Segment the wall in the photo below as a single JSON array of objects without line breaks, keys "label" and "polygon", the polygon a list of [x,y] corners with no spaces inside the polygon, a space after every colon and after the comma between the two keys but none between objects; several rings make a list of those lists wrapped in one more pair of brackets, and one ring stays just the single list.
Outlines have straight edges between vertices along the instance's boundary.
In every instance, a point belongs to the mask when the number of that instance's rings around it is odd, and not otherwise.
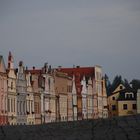
[{"label": "wall", "polygon": [[[121,116],[132,115],[136,114],[137,110],[136,112],[136,108],[135,111],[132,107],[133,104],[136,104],[136,101],[129,100],[131,101],[118,101],[118,116]],[[127,104],[127,108],[125,111],[123,108],[123,104]]]},{"label": "wall", "polygon": [[138,116],[116,117],[111,119],[107,119],[101,120],[103,119],[95,120],[88,120],[71,122],[46,124],[42,125],[28,126],[4,126],[0,127],[0,140],[139,140],[140,136],[140,115],[136,115]]}]

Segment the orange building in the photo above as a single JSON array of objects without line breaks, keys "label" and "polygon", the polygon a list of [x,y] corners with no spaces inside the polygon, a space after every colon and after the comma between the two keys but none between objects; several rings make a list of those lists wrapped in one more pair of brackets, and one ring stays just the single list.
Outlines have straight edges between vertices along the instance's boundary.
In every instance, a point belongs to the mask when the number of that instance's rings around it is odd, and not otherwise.
[{"label": "orange building", "polygon": [[[84,67],[76,66],[78,67],[69,68],[65,68],[59,67],[57,70],[61,72],[67,73],[70,77],[75,77],[75,81],[77,97],[77,116],[78,120],[84,119],[87,118],[91,118],[92,115],[92,118],[103,118],[103,113],[104,107],[103,100],[103,94],[106,94],[104,93],[103,92],[103,84],[102,73],[102,69],[100,66],[90,67]],[[85,81],[86,81],[87,89],[84,89],[82,88],[84,87],[86,88],[86,86],[84,86],[83,81]],[[105,99],[107,103],[107,97],[106,95],[106,99],[104,98]],[[84,97],[83,94],[83,90],[84,90],[85,94],[84,92]],[[83,99],[83,97],[87,99]],[[87,100],[87,104],[85,101]],[[85,110],[85,106],[87,107]],[[82,111],[87,110],[84,112]],[[89,88],[87,87],[90,86]],[[93,110],[90,109],[92,108]],[[87,113],[86,115],[84,114]],[[84,79],[85,76],[85,80]],[[92,99],[89,99],[90,98]],[[88,117],[85,117],[86,116]]]},{"label": "orange building", "polygon": [[55,75],[55,87],[56,97],[59,97],[56,100],[56,120],[59,121],[66,121],[70,120],[69,121],[73,119],[72,105],[70,101],[72,101],[72,96],[70,96],[71,94],[71,89],[72,79],[68,77],[69,76],[65,73],[60,72],[56,72]]},{"label": "orange building", "polygon": [[82,89],[81,81],[83,78],[83,76],[90,77],[92,77],[94,73],[94,67],[81,67],[77,66],[76,68],[59,68],[58,71],[64,72],[68,74],[69,76],[73,77],[74,74],[75,78],[75,82],[77,95],[77,116],[78,120],[79,120],[83,119],[82,108],[82,97],[81,93]]}]

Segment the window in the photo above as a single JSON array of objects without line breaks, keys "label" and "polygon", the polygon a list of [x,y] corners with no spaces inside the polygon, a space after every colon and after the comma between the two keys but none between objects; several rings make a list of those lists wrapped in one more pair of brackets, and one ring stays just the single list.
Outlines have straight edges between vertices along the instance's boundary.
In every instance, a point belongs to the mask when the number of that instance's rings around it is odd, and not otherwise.
[{"label": "window", "polygon": [[8,112],[10,112],[10,99],[8,99]]},{"label": "window", "polygon": [[127,110],[127,104],[123,104],[123,109],[126,110]]},{"label": "window", "polygon": [[49,77],[48,80],[49,89],[50,91],[50,87],[51,81]]},{"label": "window", "polygon": [[132,104],[132,108],[135,109],[136,109],[136,104]]},{"label": "window", "polygon": [[13,89],[13,82],[11,82],[11,89]]},{"label": "window", "polygon": [[133,94],[131,93],[126,93],[125,98],[130,99],[134,98],[133,97]]},{"label": "window", "polygon": [[112,100],[115,100],[115,97],[112,97]]},{"label": "window", "polygon": [[120,89],[123,89],[123,86],[120,86]]},{"label": "window", "polygon": [[11,98],[11,112],[13,112],[13,100]]},{"label": "window", "polygon": [[14,113],[15,111],[15,98],[14,100]]},{"label": "window", "polygon": [[116,105],[112,105],[112,110],[116,110]]}]

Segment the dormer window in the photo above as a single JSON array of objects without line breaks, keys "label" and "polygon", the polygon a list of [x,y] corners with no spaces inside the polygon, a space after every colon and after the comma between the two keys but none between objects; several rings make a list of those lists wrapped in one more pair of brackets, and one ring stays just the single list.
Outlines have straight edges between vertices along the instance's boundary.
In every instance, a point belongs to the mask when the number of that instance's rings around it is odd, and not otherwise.
[{"label": "dormer window", "polygon": [[134,97],[133,93],[126,93],[125,96],[125,98],[130,99],[134,98]]}]

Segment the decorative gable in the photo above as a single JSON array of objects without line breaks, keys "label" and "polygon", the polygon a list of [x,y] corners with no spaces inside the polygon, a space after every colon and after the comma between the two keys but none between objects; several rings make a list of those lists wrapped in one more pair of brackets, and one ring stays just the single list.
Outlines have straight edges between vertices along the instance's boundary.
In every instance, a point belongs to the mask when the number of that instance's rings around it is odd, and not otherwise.
[{"label": "decorative gable", "polygon": [[120,91],[121,90],[125,89],[125,86],[123,84],[119,84],[113,92],[113,93],[116,92]]},{"label": "decorative gable", "polygon": [[5,73],[6,73],[6,69],[4,61],[3,56],[0,56],[0,72]]}]

